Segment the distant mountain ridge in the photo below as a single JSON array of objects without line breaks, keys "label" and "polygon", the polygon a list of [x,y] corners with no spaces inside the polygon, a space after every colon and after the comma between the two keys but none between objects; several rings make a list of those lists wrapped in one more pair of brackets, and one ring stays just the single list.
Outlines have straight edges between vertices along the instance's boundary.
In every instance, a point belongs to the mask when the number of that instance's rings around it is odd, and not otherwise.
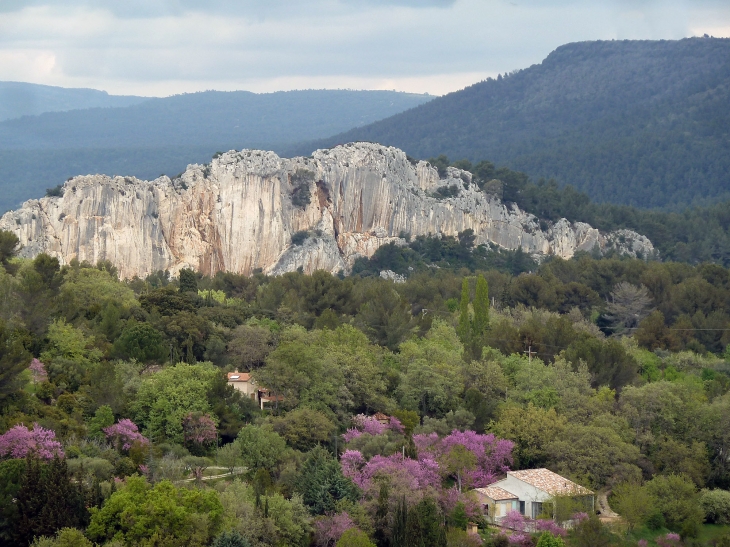
[{"label": "distant mountain ridge", "polygon": [[182,171],[191,163],[206,163],[216,151],[246,148],[266,148],[278,151],[302,141],[320,138],[387,117],[427,102],[433,96],[385,91],[306,90],[258,94],[243,91],[231,92],[205,92],[150,99],[124,108],[96,108],[63,112],[49,112],[38,116],[7,120],[0,124],[0,213],[18,205],[24,200],[33,197],[75,175],[101,173],[132,175],[152,180],[162,173],[173,175]]},{"label": "distant mountain ridge", "polygon": [[693,38],[676,41],[602,41],[567,44],[556,49],[542,63],[497,79],[489,79],[385,120],[286,151],[290,154],[350,141],[372,141],[401,148],[413,157],[424,158],[445,154],[453,159],[487,160],[525,172],[534,177],[555,177],[560,184],[571,184],[598,201],[674,209],[730,198],[730,39]]},{"label": "distant mountain ridge", "polygon": [[126,107],[148,100],[148,97],[112,95],[100,90],[84,88],[67,88],[22,82],[0,81],[0,121],[28,116],[38,115],[47,112],[67,111],[71,110],[106,107]]}]

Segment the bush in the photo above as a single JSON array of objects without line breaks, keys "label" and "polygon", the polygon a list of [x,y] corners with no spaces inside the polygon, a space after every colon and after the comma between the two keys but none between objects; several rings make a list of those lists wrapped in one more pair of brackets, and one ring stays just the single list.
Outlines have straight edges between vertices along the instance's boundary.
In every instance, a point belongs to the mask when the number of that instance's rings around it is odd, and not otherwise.
[{"label": "bush", "polygon": [[64,189],[63,185],[58,185],[55,187],[46,189],[46,196],[49,197],[62,197],[64,193]]},{"label": "bush", "polygon": [[305,240],[309,237],[309,233],[306,231],[298,231],[293,234],[291,238],[291,246],[297,246],[302,245]]},{"label": "bush", "polygon": [[703,489],[700,495],[700,504],[705,514],[705,521],[713,524],[724,525],[730,524],[730,491],[720,490],[715,490]]}]

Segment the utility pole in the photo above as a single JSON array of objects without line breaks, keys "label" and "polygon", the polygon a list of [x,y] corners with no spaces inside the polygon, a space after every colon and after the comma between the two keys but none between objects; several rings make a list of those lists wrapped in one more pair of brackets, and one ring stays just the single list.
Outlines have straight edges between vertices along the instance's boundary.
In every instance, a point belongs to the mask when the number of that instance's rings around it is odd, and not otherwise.
[{"label": "utility pole", "polygon": [[531,344],[529,347],[528,345],[528,350],[522,352],[528,354],[528,358],[530,364],[531,362],[531,360],[532,354],[537,354],[537,352],[532,352],[531,348]]}]

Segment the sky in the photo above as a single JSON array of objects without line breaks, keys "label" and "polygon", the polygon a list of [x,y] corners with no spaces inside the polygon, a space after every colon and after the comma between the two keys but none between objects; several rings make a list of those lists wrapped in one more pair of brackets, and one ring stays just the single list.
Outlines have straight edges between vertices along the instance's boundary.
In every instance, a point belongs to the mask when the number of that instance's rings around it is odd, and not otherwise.
[{"label": "sky", "polygon": [[297,89],[385,89],[442,95],[484,79],[539,63],[556,47],[572,41],[624,39],[678,39],[705,34],[730,38],[730,2],[726,0],[340,0],[79,0],[0,0],[0,81],[21,81],[60,86],[102,89],[113,94],[160,96],[213,89],[264,92]]}]

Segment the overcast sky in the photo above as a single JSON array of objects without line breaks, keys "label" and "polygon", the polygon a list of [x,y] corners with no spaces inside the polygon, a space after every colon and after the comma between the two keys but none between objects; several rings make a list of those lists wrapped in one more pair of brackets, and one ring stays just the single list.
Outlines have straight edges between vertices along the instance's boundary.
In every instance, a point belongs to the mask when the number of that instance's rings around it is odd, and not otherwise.
[{"label": "overcast sky", "polygon": [[0,0],[0,80],[23,81],[68,87],[91,87],[112,93],[162,96],[208,89],[266,91],[313,88],[390,89],[443,95],[490,76],[539,63],[550,51],[567,42],[603,39],[675,39],[706,34],[730,38],[730,0],[554,0],[207,0]]}]

